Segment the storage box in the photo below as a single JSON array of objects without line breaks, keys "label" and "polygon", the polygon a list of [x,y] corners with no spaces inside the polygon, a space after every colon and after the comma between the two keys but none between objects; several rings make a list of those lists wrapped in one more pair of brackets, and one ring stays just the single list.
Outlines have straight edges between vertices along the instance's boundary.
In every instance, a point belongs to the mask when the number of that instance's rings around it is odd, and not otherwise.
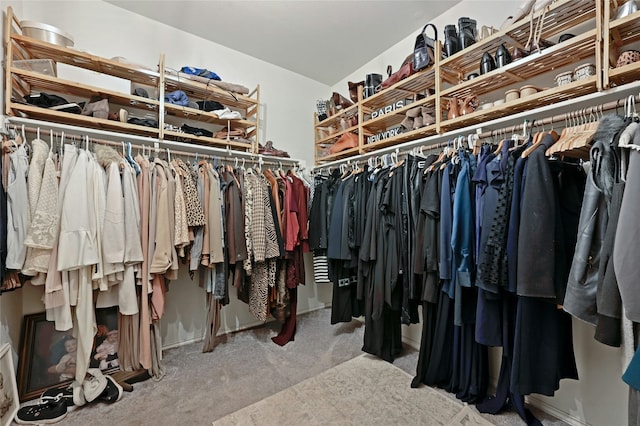
[{"label": "storage box", "polygon": [[57,64],[53,60],[47,59],[31,59],[27,60],[19,60],[13,61],[12,65],[16,68],[39,73],[54,77],[58,76],[57,75]]},{"label": "storage box", "polygon": [[74,40],[72,36],[64,31],[51,25],[30,21],[21,21],[20,26],[24,35],[36,39],[64,47],[73,47],[74,43]]}]

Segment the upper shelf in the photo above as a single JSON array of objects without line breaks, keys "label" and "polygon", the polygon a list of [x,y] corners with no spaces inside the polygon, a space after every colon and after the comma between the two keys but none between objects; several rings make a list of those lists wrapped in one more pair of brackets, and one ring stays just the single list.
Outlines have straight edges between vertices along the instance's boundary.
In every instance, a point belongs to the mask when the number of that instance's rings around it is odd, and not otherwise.
[{"label": "upper shelf", "polygon": [[107,98],[112,103],[124,106],[141,108],[146,110],[157,111],[159,106],[159,101],[134,95],[125,95],[119,92],[101,88],[85,85],[71,81],[45,75],[40,73],[18,69],[14,68],[12,72],[23,81],[29,84],[31,89],[55,92],[63,91],[68,94],[88,100],[87,94],[96,95]]},{"label": "upper shelf", "polygon": [[453,119],[449,119],[441,121],[441,130],[451,130],[476,124],[537,108],[542,106],[560,102],[597,91],[597,85],[598,81],[597,76],[590,76],[590,77],[557,87],[543,90],[533,95],[521,98],[487,109],[483,109],[477,110],[469,114],[460,116]]},{"label": "upper shelf", "polygon": [[547,73],[553,70],[595,55],[596,47],[596,30],[594,29],[548,48],[532,54],[488,73],[442,91],[442,96],[449,97],[464,97],[470,95],[480,95],[491,92],[510,85],[526,81],[536,76]]},{"label": "upper shelf", "polygon": [[415,94],[423,93],[428,89],[434,89],[435,85],[435,67],[433,66],[426,70],[418,72],[398,82],[384,90],[377,93],[361,101],[363,106],[373,109],[380,108],[391,104],[400,99],[411,97]]},{"label": "upper shelf", "polygon": [[104,58],[85,52],[56,45],[17,34],[12,34],[11,39],[16,43],[19,48],[24,49],[30,58],[41,59],[50,59],[73,66],[105,74],[111,75],[145,85],[158,86],[159,78],[159,73],[150,69],[145,68],[138,65]]},{"label": "upper shelf", "polygon": [[[430,96],[412,103],[408,104],[401,108],[395,110],[391,113],[379,115],[379,116],[372,119],[365,119],[362,125],[365,128],[370,131],[382,131],[400,124],[405,117],[406,112],[411,109],[422,106],[431,106],[435,109],[436,95],[432,95]],[[364,112],[369,116],[370,112]]]},{"label": "upper shelf", "polygon": [[30,118],[75,126],[88,127],[117,132],[125,134],[132,134],[156,138],[159,136],[159,129],[155,127],[149,127],[105,119],[103,119],[57,111],[25,104],[11,102],[10,107],[13,112],[19,117],[21,112]]},{"label": "upper shelf", "polygon": [[347,108],[339,110],[337,113],[323,120],[316,123],[316,127],[325,127],[330,126],[339,122],[343,118],[347,118],[358,114],[358,104],[353,104]]},{"label": "upper shelf", "polygon": [[611,36],[615,44],[619,46],[629,44],[640,40],[640,10],[623,18],[611,21],[609,25]]},{"label": "upper shelf", "polygon": [[211,99],[213,94],[215,94],[215,99],[223,104],[224,106],[243,109],[247,109],[258,104],[258,99],[224,90],[212,84],[206,84],[189,78],[188,74],[180,73],[176,73],[167,69],[164,78],[167,91],[183,90],[190,98],[205,99]]},{"label": "upper shelf", "polygon": [[[477,71],[484,51],[494,54],[500,45],[514,46],[524,48],[529,38],[531,27],[531,20],[528,15],[507,28],[496,33],[449,57],[442,60],[439,65],[453,74],[457,73],[461,82],[468,74]],[[550,9],[545,12],[542,24],[542,39],[548,39],[595,17],[596,13],[596,0],[561,0],[551,4]],[[542,14],[543,9],[533,15],[533,21],[534,25]]]}]

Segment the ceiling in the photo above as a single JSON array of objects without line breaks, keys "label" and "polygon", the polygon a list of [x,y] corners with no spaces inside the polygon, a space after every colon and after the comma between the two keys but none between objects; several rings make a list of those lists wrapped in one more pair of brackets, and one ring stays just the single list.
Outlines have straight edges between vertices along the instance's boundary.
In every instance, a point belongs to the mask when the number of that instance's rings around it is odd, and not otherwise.
[{"label": "ceiling", "polygon": [[346,1],[292,0],[287,1],[167,0],[104,0],[130,11],[182,30],[329,85],[333,85],[398,42],[415,33],[417,29],[448,9],[461,0],[397,1],[350,0]]}]

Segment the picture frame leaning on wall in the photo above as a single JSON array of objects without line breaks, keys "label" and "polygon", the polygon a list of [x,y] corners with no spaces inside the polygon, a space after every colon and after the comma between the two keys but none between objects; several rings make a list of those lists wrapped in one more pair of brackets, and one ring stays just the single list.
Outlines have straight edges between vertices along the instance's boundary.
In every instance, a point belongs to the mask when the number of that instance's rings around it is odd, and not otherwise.
[{"label": "picture frame leaning on wall", "polygon": [[10,425],[19,408],[19,396],[17,387],[16,376],[10,344],[6,343],[0,347],[0,426],[6,426]]}]

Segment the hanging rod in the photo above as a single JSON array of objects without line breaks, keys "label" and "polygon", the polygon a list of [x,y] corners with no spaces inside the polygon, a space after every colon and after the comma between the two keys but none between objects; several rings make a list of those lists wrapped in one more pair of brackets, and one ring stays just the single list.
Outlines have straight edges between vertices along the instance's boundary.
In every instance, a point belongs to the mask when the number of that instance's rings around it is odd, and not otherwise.
[{"label": "hanging rod", "polygon": [[[624,108],[624,99],[618,99],[618,100],[590,107],[587,107],[573,113],[566,113],[540,119],[533,119],[531,123],[525,123],[517,124],[500,129],[496,129],[478,134],[478,138],[485,138],[505,133],[515,133],[516,131],[523,130],[523,126],[531,127],[539,125],[548,125],[556,123],[566,122],[571,119],[584,116],[586,114],[598,113],[615,109]],[[640,95],[634,96],[634,100],[636,103],[640,103]]]},{"label": "hanging rod", "polygon": [[[172,148],[161,148],[158,146],[147,145],[136,143],[131,143],[132,147],[137,149],[144,148],[152,151],[158,153],[166,152],[167,149],[170,154],[207,159],[216,159],[221,161],[233,159],[238,159],[237,152],[232,150],[232,156],[218,156],[210,154],[202,154],[195,152],[180,151]],[[298,164],[298,161],[285,158],[282,162],[279,157],[265,156],[253,153],[251,158],[242,158],[243,161],[247,160],[251,163],[276,165],[291,164]],[[116,141],[100,139],[89,137],[89,142],[105,145],[121,148],[126,141],[116,142]],[[49,133],[38,128],[24,126],[24,131],[30,133],[36,133],[40,132],[41,136]],[[69,134],[65,133],[65,137],[69,137],[82,141],[83,136],[74,134]],[[60,135],[57,131],[53,133],[59,137]],[[16,130],[22,130],[21,127]]]},{"label": "hanging rod", "polygon": [[[413,147],[422,145],[427,146],[438,144],[444,139],[452,141],[460,136],[465,135],[482,133],[482,128],[497,125],[502,125],[506,122],[519,122],[520,127],[524,119],[532,121],[532,116],[539,115],[549,111],[554,111],[573,108],[577,105],[592,102],[591,108],[599,107],[598,100],[605,99],[618,99],[605,105],[614,105],[611,109],[615,108],[616,101],[621,106],[625,105],[621,95],[625,98],[632,92],[637,93],[640,86],[640,80],[625,85],[612,88],[602,92],[596,92],[549,105],[543,106],[529,111],[525,111],[508,116],[494,119],[489,121],[468,126],[463,128],[402,143],[383,148],[367,153],[351,156],[317,165],[313,169],[321,169],[334,167],[347,162],[359,162],[400,149],[405,151]],[[565,115],[557,115],[563,120]],[[543,122],[540,120],[534,121],[539,124]],[[486,133],[491,136],[491,131]],[[496,129],[492,132],[496,135]],[[445,146],[450,142],[445,142]]]},{"label": "hanging rod", "polygon": [[239,157],[257,163],[260,158],[262,158],[262,163],[277,165],[281,164],[286,165],[299,165],[304,166],[305,162],[299,159],[272,156],[242,151],[186,143],[175,141],[162,140],[155,138],[120,133],[96,129],[75,126],[19,117],[6,116],[6,122],[10,125],[22,125],[29,126],[30,130],[39,128],[49,130],[64,130],[67,135],[81,138],[88,134],[102,136],[112,139],[106,139],[91,137],[92,141],[99,143],[115,142],[117,146],[120,146],[122,140],[133,140],[149,144],[157,149],[165,149],[170,146],[172,152],[177,152],[174,148],[179,148],[188,149],[181,155],[201,156],[203,151],[213,158],[218,154],[217,158],[222,159],[224,156],[229,157]]}]

